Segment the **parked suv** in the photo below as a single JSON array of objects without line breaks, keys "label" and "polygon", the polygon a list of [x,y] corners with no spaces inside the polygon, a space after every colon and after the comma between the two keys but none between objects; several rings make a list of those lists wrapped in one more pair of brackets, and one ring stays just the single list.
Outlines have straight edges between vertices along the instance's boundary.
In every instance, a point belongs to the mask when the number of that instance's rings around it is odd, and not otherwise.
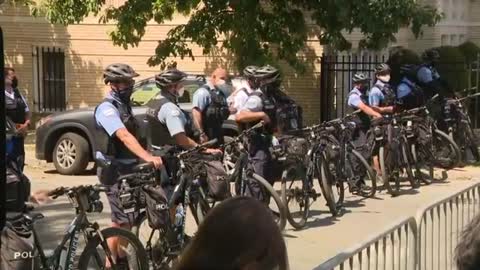
[{"label": "parked suv", "polygon": [[[95,147],[93,131],[95,130],[94,115],[94,107],[80,109],[57,113],[51,115],[41,119],[37,124],[36,129],[36,158],[40,160],[45,160],[48,162],[53,162],[57,171],[61,174],[67,175],[80,174],[85,171],[89,162],[93,161],[93,155]],[[143,125],[146,112],[145,104],[157,94],[160,90],[156,85],[153,77],[135,83],[132,99],[133,112],[139,123]],[[179,101],[180,107],[190,113],[192,108],[192,100],[193,94],[199,87],[205,83],[205,77],[200,75],[189,75],[186,80],[184,96]],[[226,137],[232,137],[238,135],[238,128],[235,122],[231,120],[226,120],[223,125],[224,133]]]}]

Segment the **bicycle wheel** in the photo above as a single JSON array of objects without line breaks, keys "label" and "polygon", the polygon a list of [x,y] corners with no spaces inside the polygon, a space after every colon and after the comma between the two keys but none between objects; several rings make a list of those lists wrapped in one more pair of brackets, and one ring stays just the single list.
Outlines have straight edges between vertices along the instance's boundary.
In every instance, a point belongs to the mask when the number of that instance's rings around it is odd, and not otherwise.
[{"label": "bicycle wheel", "polygon": [[376,192],[377,186],[376,179],[376,175],[373,169],[365,159],[361,153],[357,151],[352,149],[352,157],[358,159],[358,160],[363,166],[364,171],[365,169],[365,174],[363,179],[359,188],[359,195],[366,198],[370,198],[374,196]]},{"label": "bicycle wheel", "polygon": [[[275,205],[274,207],[278,210],[278,216],[274,218],[276,219],[277,224],[281,231],[283,231],[286,225],[287,217],[287,212],[286,208],[277,192],[264,178],[254,173],[252,173],[251,177],[262,186],[262,189],[272,197],[273,197]],[[271,210],[273,212],[276,210]]]},{"label": "bicycle wheel", "polygon": [[[337,205],[337,209],[339,209],[343,206],[344,198],[345,187],[343,178],[337,173],[337,169],[336,167],[338,162],[339,156],[340,143],[338,141],[333,135],[329,135],[320,137],[318,143],[326,146],[323,153],[323,163],[325,161],[327,170],[326,173],[331,181],[330,184],[332,187],[333,196],[335,199],[335,204]],[[316,176],[320,184],[320,176],[317,169]],[[319,166],[318,161],[321,159],[317,159],[316,163],[317,162],[316,166]]]},{"label": "bicycle wheel", "polygon": [[[434,169],[431,163],[427,162],[423,156],[422,158],[422,153],[420,153],[416,144],[412,144],[411,147],[412,158],[415,165],[416,175],[417,179],[420,179],[424,184],[429,185],[432,183],[433,177],[433,171]],[[427,170],[426,174],[421,170]]]},{"label": "bicycle wheel", "polygon": [[411,186],[414,190],[420,186],[418,179],[414,176],[413,171],[411,165],[413,163],[413,159],[410,154],[410,149],[408,146],[407,140],[408,139],[404,138],[401,141],[401,145],[402,155],[404,166],[403,164],[403,169],[406,173]]},{"label": "bicycle wheel", "polygon": [[210,210],[211,208],[209,204],[205,199],[200,196],[197,196],[199,197],[195,199],[195,201],[190,203],[190,206],[189,206],[195,221],[197,225],[201,225],[200,224],[205,218],[205,217]]},{"label": "bicycle wheel", "polygon": [[333,190],[337,190],[334,179],[332,179],[331,175],[324,158],[320,157],[316,164],[317,174],[321,190],[322,190],[322,194],[325,199],[330,212],[332,216],[336,216],[339,211],[339,207],[337,204],[337,199]]},{"label": "bicycle wheel", "polygon": [[473,157],[474,157],[475,161],[480,162],[480,154],[478,142],[478,138],[477,137],[474,133],[471,127],[467,124],[466,125],[465,129],[468,140],[469,145],[469,147]]},{"label": "bicycle wheel", "polygon": [[452,169],[458,165],[461,161],[461,157],[460,150],[456,143],[445,133],[435,128],[433,135],[432,151],[432,155],[433,161],[435,166],[448,170]]},{"label": "bicycle wheel", "polygon": [[[392,168],[393,161],[392,158],[392,154],[385,150],[384,146],[381,146],[379,150],[379,159],[380,167],[382,174],[382,179],[385,187],[392,196],[396,196],[399,194],[400,190],[400,180],[398,175],[394,175]],[[394,184],[393,185],[389,182],[393,180]]]},{"label": "bicycle wheel", "polygon": [[[118,228],[107,228],[102,230],[93,238],[89,240],[85,248],[80,256],[78,270],[105,269],[106,264],[108,264],[118,267],[117,269],[127,269],[128,267],[140,270],[148,270],[149,268],[147,258],[147,254],[141,242],[132,232]],[[118,242],[123,242],[123,243],[116,252],[113,252],[108,245],[108,240],[116,238]]]},{"label": "bicycle wheel", "polygon": [[305,227],[309,215],[310,203],[310,197],[313,190],[304,174],[300,176],[296,167],[292,166],[283,171],[282,177],[282,201],[284,202],[287,212],[287,218],[290,224],[296,229],[301,229]]}]

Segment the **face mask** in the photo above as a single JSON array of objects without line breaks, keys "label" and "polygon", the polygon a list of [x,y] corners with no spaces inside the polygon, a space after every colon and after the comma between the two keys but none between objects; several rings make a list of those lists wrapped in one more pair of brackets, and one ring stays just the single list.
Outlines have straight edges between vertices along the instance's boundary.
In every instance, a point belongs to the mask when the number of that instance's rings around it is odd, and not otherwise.
[{"label": "face mask", "polygon": [[216,87],[216,88],[224,94],[225,98],[228,98],[230,95],[232,91],[232,86],[228,84],[223,80],[220,80]]},{"label": "face mask", "polygon": [[133,92],[133,86],[131,86],[124,89],[116,91],[117,94],[121,101],[125,103],[129,103],[130,102],[130,98]]},{"label": "face mask", "polygon": [[12,80],[12,88],[17,88],[18,84],[18,80],[15,76]]},{"label": "face mask", "polygon": [[378,79],[383,82],[386,83],[388,83],[390,81],[391,77],[391,75],[384,75],[382,76],[378,76]]}]

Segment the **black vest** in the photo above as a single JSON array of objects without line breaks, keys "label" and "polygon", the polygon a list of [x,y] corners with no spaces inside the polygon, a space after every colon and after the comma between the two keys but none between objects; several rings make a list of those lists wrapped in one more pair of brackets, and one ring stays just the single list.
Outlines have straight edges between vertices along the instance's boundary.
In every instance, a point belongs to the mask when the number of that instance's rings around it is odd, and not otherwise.
[{"label": "black vest", "polygon": [[[258,96],[262,101],[262,111],[266,114],[267,114],[271,121],[270,123],[266,125],[264,130],[269,134],[273,134],[277,126],[277,120],[276,115],[277,117],[276,105],[275,100],[271,97],[266,96],[263,92],[257,91],[254,92],[249,95],[252,96]],[[240,127],[243,129],[247,129],[253,126],[259,122],[260,121],[254,121],[256,122],[247,123]]]},{"label": "black vest", "polygon": [[376,86],[379,90],[380,89],[384,96],[384,98],[380,105],[381,107],[392,106],[395,104],[396,98],[396,94],[395,92],[389,84],[386,84],[382,85],[378,83],[374,85]]},{"label": "black vest", "polygon": [[[98,124],[95,119],[96,130],[95,135],[96,146],[96,150],[108,156],[112,157],[116,159],[136,159],[137,157],[126,147],[122,141],[121,141],[115,136],[110,137],[103,127]],[[138,135],[137,137],[139,126],[137,121],[133,115],[131,107],[129,104],[124,104],[112,98],[107,98],[102,102],[108,102],[115,106],[119,112],[121,120],[129,132],[138,139]],[[98,108],[98,105],[95,109],[95,115]]]},{"label": "black vest", "polygon": [[[170,134],[167,125],[162,123],[158,119],[158,114],[163,106],[168,103],[173,103],[178,106],[175,102],[173,102],[166,97],[160,96],[160,98],[155,98],[149,101],[146,106],[148,107],[145,120],[147,123],[147,143],[149,147],[153,145],[156,146],[173,146],[177,144],[174,139]],[[193,134],[192,123],[190,119],[186,113],[182,109],[182,112],[185,116],[187,120],[187,124],[184,128],[187,136],[193,139]]]},{"label": "black vest", "polygon": [[211,99],[211,103],[203,110],[202,115],[202,127],[209,139],[217,138],[221,142],[223,141],[222,124],[228,117],[230,113],[226,99],[223,93],[215,89],[211,89],[207,84],[201,87],[205,89],[209,92]]},{"label": "black vest", "polygon": [[26,119],[26,114],[25,110],[27,106],[18,90],[19,89],[13,89],[14,93],[14,98],[8,97],[10,96],[5,95],[5,102],[6,116],[8,116],[13,122],[17,124],[21,124],[25,123]]},{"label": "black vest", "polygon": [[[369,128],[370,126],[370,118],[367,114],[362,111],[360,111],[357,115],[357,117],[354,117],[354,120],[357,125],[363,128]],[[369,96],[364,93],[363,93],[359,90],[361,94],[360,95],[352,90],[349,94],[347,100],[347,105],[348,103],[348,98],[352,95],[359,95],[361,100],[364,104],[369,105],[368,97]],[[360,109],[349,106],[348,107],[350,108],[349,111],[351,113],[358,109]]]}]

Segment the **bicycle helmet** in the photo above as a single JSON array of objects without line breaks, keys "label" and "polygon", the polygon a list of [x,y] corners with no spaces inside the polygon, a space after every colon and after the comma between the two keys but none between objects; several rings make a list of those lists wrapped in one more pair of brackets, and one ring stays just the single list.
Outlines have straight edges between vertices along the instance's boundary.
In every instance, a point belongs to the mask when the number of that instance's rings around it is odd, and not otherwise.
[{"label": "bicycle helmet", "polygon": [[280,71],[276,68],[272,66],[268,65],[258,68],[255,75],[254,76],[265,83],[269,83],[274,82],[280,79]]},{"label": "bicycle helmet", "polygon": [[375,68],[375,73],[376,75],[384,73],[389,73],[391,70],[388,64],[384,63],[380,64]]},{"label": "bicycle helmet", "polygon": [[437,49],[430,49],[423,52],[421,56],[423,60],[427,62],[431,61],[435,61],[439,59],[440,57],[440,55]]},{"label": "bicycle helmet", "polygon": [[354,83],[358,83],[367,82],[369,81],[369,78],[363,73],[357,73],[353,76],[352,80]]},{"label": "bicycle helmet", "polygon": [[400,67],[400,74],[405,75],[409,74],[413,72],[416,66],[411,64],[405,64]]},{"label": "bicycle helmet", "polygon": [[257,69],[259,69],[259,67],[252,65],[245,67],[243,71],[244,76],[247,78],[251,78],[255,76]]},{"label": "bicycle helmet", "polygon": [[161,73],[156,75],[155,78],[156,85],[160,88],[168,87],[168,86],[176,84],[182,81],[186,78],[187,74],[177,69],[169,69]]},{"label": "bicycle helmet", "polygon": [[113,82],[123,80],[130,80],[140,75],[136,73],[132,67],[126,64],[120,63],[109,64],[103,71],[103,76],[105,84],[109,82]]}]

